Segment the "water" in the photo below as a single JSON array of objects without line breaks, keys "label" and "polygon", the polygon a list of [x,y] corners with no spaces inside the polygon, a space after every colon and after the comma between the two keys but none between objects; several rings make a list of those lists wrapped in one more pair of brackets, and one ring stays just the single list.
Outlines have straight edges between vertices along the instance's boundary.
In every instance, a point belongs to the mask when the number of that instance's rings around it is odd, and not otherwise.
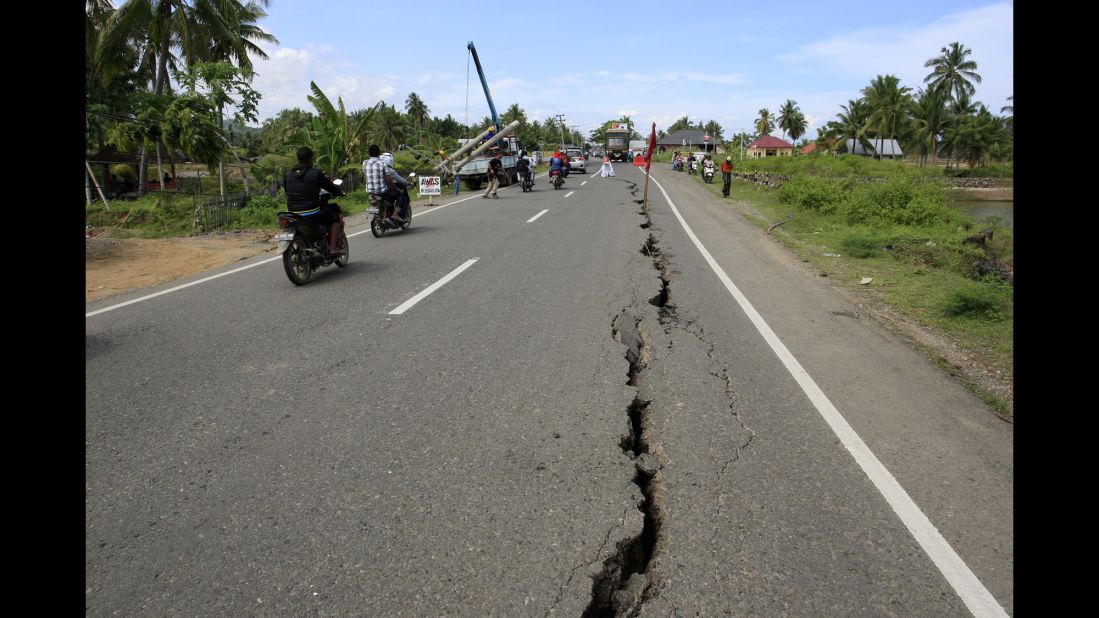
[{"label": "water", "polygon": [[951,205],[978,220],[994,217],[999,217],[1001,226],[1013,227],[1013,209],[1014,203],[1010,201],[955,200],[951,200]]}]

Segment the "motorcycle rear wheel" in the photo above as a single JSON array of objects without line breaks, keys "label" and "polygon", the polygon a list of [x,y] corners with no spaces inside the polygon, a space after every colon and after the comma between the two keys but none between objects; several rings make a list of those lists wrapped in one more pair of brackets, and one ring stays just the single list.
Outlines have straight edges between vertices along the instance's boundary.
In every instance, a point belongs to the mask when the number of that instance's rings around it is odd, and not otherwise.
[{"label": "motorcycle rear wheel", "polygon": [[285,271],[290,281],[298,286],[304,285],[310,278],[313,272],[313,265],[308,253],[308,244],[301,235],[296,235],[287,249],[283,254],[283,263]]},{"label": "motorcycle rear wheel", "polygon": [[341,232],[341,237],[337,247],[343,251],[343,255],[335,260],[336,265],[341,268],[347,266],[349,259],[349,247],[347,237],[345,233]]}]

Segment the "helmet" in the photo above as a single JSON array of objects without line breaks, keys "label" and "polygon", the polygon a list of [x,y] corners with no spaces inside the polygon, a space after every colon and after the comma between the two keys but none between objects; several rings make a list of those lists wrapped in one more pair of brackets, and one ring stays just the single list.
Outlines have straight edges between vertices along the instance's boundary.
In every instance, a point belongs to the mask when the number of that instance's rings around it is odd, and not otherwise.
[{"label": "helmet", "polygon": [[394,158],[392,154],[388,152],[384,152],[379,157],[381,161],[390,166],[394,165],[393,164]]},{"label": "helmet", "polygon": [[727,156],[726,159],[726,161],[731,161],[731,156]]}]

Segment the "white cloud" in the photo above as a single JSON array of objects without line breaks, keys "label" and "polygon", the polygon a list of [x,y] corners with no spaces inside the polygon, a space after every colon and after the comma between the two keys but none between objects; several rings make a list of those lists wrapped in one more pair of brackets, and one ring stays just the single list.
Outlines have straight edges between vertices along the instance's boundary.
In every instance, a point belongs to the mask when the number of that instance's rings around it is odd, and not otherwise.
[{"label": "white cloud", "polygon": [[824,76],[833,75],[847,79],[860,80],[863,88],[877,75],[893,74],[899,77],[903,85],[915,89],[925,86],[923,81],[930,70],[923,65],[927,60],[940,55],[940,49],[955,41],[974,51],[968,58],[977,62],[982,84],[976,84],[976,97],[997,111],[1013,90],[1012,66],[1013,44],[1013,8],[1007,2],[949,15],[917,29],[887,28],[870,28],[834,36],[802,47],[792,53],[780,56],[779,60],[795,66],[802,74]]}]

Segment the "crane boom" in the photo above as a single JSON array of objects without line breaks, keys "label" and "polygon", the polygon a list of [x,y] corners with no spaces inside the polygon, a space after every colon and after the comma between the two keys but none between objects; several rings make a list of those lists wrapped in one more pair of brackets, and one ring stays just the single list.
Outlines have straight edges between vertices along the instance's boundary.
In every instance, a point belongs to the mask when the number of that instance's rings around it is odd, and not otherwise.
[{"label": "crane boom", "polygon": [[481,64],[480,64],[477,52],[473,42],[469,41],[467,47],[471,53],[476,66],[479,77],[485,93],[491,113],[495,131],[499,132],[501,128],[500,120],[497,114]]}]

